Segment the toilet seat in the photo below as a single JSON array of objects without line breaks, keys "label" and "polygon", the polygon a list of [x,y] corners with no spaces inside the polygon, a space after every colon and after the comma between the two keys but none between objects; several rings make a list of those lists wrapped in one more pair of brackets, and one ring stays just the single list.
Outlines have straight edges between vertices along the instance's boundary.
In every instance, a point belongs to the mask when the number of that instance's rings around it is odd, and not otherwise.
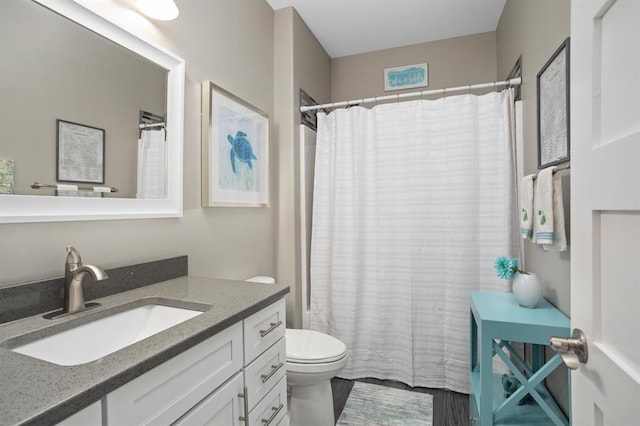
[{"label": "toilet seat", "polygon": [[346,355],[342,358],[335,361],[323,363],[299,363],[287,361],[286,364],[286,369],[290,379],[292,373],[312,374],[319,373],[326,373],[332,371],[334,372],[331,377],[343,369],[347,361]]},{"label": "toilet seat", "polygon": [[287,343],[286,356],[287,363],[296,364],[330,364],[336,361],[339,361],[346,357],[346,345],[338,339],[320,332],[312,330],[286,329],[286,336]]}]

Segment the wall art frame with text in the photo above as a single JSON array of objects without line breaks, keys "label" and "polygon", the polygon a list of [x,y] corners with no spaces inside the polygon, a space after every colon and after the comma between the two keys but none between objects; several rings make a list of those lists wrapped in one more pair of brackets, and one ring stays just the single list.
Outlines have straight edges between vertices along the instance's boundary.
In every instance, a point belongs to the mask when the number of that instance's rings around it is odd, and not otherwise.
[{"label": "wall art frame with text", "polygon": [[57,119],[56,124],[57,155],[56,166],[56,180],[66,182],[96,183],[103,184],[105,180],[105,130],[83,124]]},{"label": "wall art frame with text", "polygon": [[537,125],[538,137],[537,141],[538,169],[540,169],[570,161],[570,38],[566,38],[543,67],[537,75]]},{"label": "wall art frame with text", "polygon": [[428,85],[428,63],[423,63],[421,64],[417,64],[397,67],[384,69],[384,91],[390,91],[429,86]]},{"label": "wall art frame with text", "polygon": [[269,207],[269,117],[265,112],[211,82],[207,81],[202,83],[202,138],[201,142],[202,158],[202,206],[207,207]]}]

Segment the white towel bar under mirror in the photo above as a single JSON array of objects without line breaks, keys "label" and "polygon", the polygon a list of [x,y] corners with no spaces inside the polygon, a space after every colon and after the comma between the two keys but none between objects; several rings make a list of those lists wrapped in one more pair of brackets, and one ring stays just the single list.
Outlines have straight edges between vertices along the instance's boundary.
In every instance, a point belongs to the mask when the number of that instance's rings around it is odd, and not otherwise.
[{"label": "white towel bar under mirror", "polygon": [[[15,174],[15,191],[10,194],[0,194],[0,223],[41,222],[143,218],[182,217],[182,171],[185,64],[183,59],[164,49],[144,40],[113,23],[106,18],[73,0],[34,0],[24,3],[41,15],[47,13],[57,17],[64,16],[91,39],[105,38],[125,49],[125,56],[137,56],[140,60],[158,68],[160,73],[159,84],[164,92],[155,93],[154,103],[150,110],[166,115],[166,197],[159,199],[136,199],[135,182],[135,170],[132,171],[133,190],[127,191],[123,184],[114,181],[118,173],[114,172],[109,179],[109,167],[115,166],[130,155],[118,152],[110,157],[108,150],[105,156],[107,175],[102,183],[89,183],[90,186],[115,186],[119,188],[118,194],[110,194],[106,197],[52,196],[52,189],[22,190],[22,186],[28,187],[34,181],[49,182],[57,178],[45,176],[20,176],[27,167],[37,171],[37,167],[27,164],[26,159],[14,160]],[[49,128],[50,116],[43,123],[47,134],[41,150],[37,148],[28,149],[34,161],[45,161],[47,166],[52,163],[55,174],[56,158],[56,132],[55,123]],[[0,133],[0,156],[13,161],[10,148],[3,149],[3,143],[11,136],[22,134],[27,138],[35,132],[20,130]],[[137,150],[138,124],[138,109],[132,115],[130,126],[133,133],[131,147],[134,159]],[[51,102],[40,102],[23,98],[20,103],[29,105],[30,111],[44,108],[45,103],[59,103],[63,100],[58,98]],[[87,117],[83,108],[75,108],[79,123],[96,126],[92,115]],[[26,49],[22,44],[12,46],[5,40],[0,48],[4,52],[19,52],[13,57],[21,57],[20,51]],[[105,146],[114,145],[119,138],[116,131],[107,130]],[[15,2],[4,2],[0,7],[0,16],[4,14],[3,8],[18,4]],[[69,114],[67,109],[64,113],[47,111],[48,115]],[[138,108],[143,109],[150,103],[145,100]],[[53,54],[66,58],[67,51]],[[102,101],[93,96],[96,106]],[[118,123],[108,128],[114,129],[121,127]],[[8,61],[18,61],[9,57],[3,56]],[[105,60],[113,66],[113,58]],[[67,76],[67,80],[73,80],[77,76]],[[32,18],[21,15],[30,22]],[[127,78],[127,84],[135,80]],[[103,81],[95,81],[97,87]],[[112,68],[108,73],[117,72]],[[10,20],[19,18],[8,16]],[[69,95],[75,90],[69,89]],[[70,119],[74,117],[57,117]]]}]

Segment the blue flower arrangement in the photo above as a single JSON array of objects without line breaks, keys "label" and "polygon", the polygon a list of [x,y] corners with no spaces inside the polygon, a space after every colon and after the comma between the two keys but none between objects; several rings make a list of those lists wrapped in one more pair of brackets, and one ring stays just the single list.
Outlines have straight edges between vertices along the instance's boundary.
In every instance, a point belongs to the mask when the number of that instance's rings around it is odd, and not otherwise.
[{"label": "blue flower arrangement", "polygon": [[529,274],[529,273],[525,271],[518,268],[518,262],[519,262],[517,258],[511,258],[504,256],[499,256],[496,260],[494,265],[497,273],[497,276],[502,279],[512,280],[516,273]]}]

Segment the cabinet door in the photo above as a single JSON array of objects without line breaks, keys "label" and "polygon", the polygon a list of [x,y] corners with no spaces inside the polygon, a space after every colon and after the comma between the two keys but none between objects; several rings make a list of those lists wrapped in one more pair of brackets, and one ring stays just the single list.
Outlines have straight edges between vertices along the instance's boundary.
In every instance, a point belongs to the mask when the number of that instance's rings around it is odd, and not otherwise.
[{"label": "cabinet door", "polygon": [[173,425],[178,426],[238,426],[242,424],[240,417],[244,416],[243,409],[243,405],[239,396],[243,390],[243,386],[242,373],[238,373],[236,376],[209,396],[176,422]]},{"label": "cabinet door", "polygon": [[244,320],[244,365],[248,365],[259,355],[285,335],[286,323],[285,312],[286,314],[285,300],[282,299],[257,312]]},{"label": "cabinet door", "polygon": [[166,425],[174,422],[242,368],[242,324],[238,323],[221,332],[129,382],[106,396],[107,425],[112,426],[139,425]]},{"label": "cabinet door", "polygon": [[93,404],[87,407],[57,424],[57,426],[102,426],[102,418],[101,403],[102,402],[98,401]]}]

